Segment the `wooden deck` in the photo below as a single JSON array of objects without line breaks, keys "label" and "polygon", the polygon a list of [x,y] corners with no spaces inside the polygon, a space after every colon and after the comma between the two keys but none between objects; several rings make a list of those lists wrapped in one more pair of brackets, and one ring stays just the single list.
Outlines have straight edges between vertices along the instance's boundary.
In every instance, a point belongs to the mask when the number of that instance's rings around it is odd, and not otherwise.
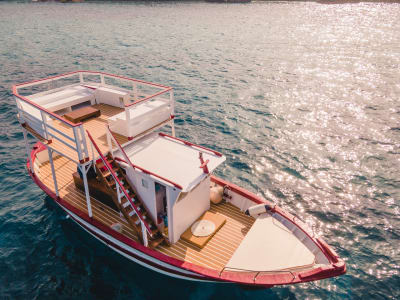
[{"label": "wooden deck", "polygon": [[[216,205],[211,205],[210,211],[224,216],[227,220],[225,224],[202,249],[194,247],[181,239],[175,244],[171,246],[160,245],[155,249],[169,256],[198,265],[211,268],[217,270],[221,270],[229,260],[254,222],[253,218],[245,215],[236,207],[228,203],[223,203]],[[72,174],[76,171],[77,165],[71,161],[63,157],[58,157],[54,159],[54,163],[60,196],[74,206],[87,214],[87,208],[84,193],[76,189],[73,181]],[[124,217],[120,217],[120,214],[112,209],[93,198],[92,199],[92,205],[93,217],[107,226],[117,222],[121,223],[123,227],[122,233],[133,240],[138,241],[138,239],[134,232],[129,226]],[[45,163],[40,167],[38,177],[49,188],[54,191],[54,186],[51,171],[50,163]],[[96,133],[96,136],[101,139],[101,133]]]},{"label": "wooden deck", "polygon": [[[105,104],[97,104],[92,107],[99,109],[102,114],[98,117],[82,121],[84,126],[89,157],[92,156],[89,138],[87,137],[86,130],[88,130],[103,153],[108,152],[107,137],[106,132],[107,120],[108,118],[117,114],[125,110],[124,109],[112,106]],[[60,152],[69,157],[75,161],[79,161],[78,157],[77,152],[67,146],[57,139],[53,138],[53,142],[48,145],[56,151]],[[72,138],[74,137],[73,129],[65,124],[58,120],[53,120],[50,124],[60,131]],[[114,133],[114,135],[120,144],[124,144],[128,141],[127,137]],[[57,134],[60,138],[72,145],[73,143],[65,138],[58,134]]]}]

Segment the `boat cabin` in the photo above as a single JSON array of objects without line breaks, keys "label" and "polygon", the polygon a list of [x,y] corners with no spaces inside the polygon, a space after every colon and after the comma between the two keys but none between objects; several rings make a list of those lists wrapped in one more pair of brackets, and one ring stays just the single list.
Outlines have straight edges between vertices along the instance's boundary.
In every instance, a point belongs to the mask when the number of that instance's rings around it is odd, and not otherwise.
[{"label": "boat cabin", "polygon": [[[178,241],[183,232],[210,208],[210,175],[226,158],[217,152],[189,143],[165,134],[153,132],[138,140],[123,147],[125,154],[134,165],[141,166],[135,169],[128,164],[123,164],[129,178],[136,188],[152,218],[157,221],[157,226],[163,229],[168,227],[168,236],[171,243]],[[117,150],[115,154],[123,157]]]}]

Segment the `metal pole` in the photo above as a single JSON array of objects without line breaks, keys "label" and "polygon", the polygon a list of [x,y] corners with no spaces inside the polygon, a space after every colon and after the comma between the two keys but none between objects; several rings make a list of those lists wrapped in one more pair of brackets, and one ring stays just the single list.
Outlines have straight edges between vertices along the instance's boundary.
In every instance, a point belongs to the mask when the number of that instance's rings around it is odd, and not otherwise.
[{"label": "metal pole", "polygon": [[127,135],[128,137],[132,136],[130,134],[130,108],[125,107],[126,121],[126,129]]},{"label": "metal pole", "polygon": [[111,137],[111,132],[110,134],[109,130],[107,130],[107,142],[109,147],[109,151],[112,156],[113,156],[113,151]]},{"label": "metal pole", "polygon": [[94,169],[95,173],[97,173],[95,166],[96,164],[94,152],[94,148],[92,143],[90,143],[91,147],[92,157],[92,162]]},{"label": "metal pole", "polygon": [[174,98],[173,89],[171,89],[170,92],[170,100],[171,110],[171,114],[174,115],[174,107],[175,109]]},{"label": "metal pole", "polygon": [[48,152],[50,165],[51,165],[53,181],[54,181],[54,185],[57,198],[58,197],[59,197],[58,187],[56,175],[54,166],[53,157],[53,150],[48,147],[47,146]]},{"label": "metal pole", "polygon": [[81,143],[83,144],[83,149],[85,154],[88,159],[89,157],[87,146],[86,138],[84,130],[83,125],[80,125],[79,128],[80,128],[80,132],[82,137]]},{"label": "metal pole", "polygon": [[80,146],[79,133],[77,131],[77,127],[73,127],[74,138],[75,140],[76,148],[78,156],[79,163],[80,162],[82,161],[82,155]]},{"label": "metal pole", "polygon": [[47,140],[49,140],[49,136],[47,128],[47,123],[46,125],[47,119],[47,118],[43,111],[42,110],[40,111],[43,124],[43,127],[45,135],[44,138]]},{"label": "metal pole", "polygon": [[25,146],[27,154],[29,161],[29,169],[31,173],[34,173],[34,166],[32,165],[32,161],[31,156],[29,152],[29,146],[27,137],[27,133],[25,128],[23,128],[23,133],[25,144]]},{"label": "metal pole", "polygon": [[175,137],[175,131],[174,122],[174,118],[171,122],[171,124],[172,136]]},{"label": "metal pole", "polygon": [[148,244],[148,240],[146,227],[145,227],[143,222],[141,220],[141,223],[142,235],[144,247],[145,245],[147,248]]},{"label": "metal pole", "polygon": [[[92,217],[92,213],[91,202],[88,185],[87,177],[87,173],[86,166],[81,164],[80,163],[79,167],[83,176],[84,186],[85,190],[85,194],[86,198],[88,211],[89,217]],[[90,164],[89,162],[89,166],[90,168]]]},{"label": "metal pole", "polygon": [[[173,89],[170,90],[170,95],[171,115],[174,116],[174,98]],[[175,137],[175,130],[174,123],[174,119],[172,119],[171,129],[172,133],[172,136]]]},{"label": "metal pole", "polygon": [[133,91],[134,101],[137,101],[138,99],[138,95],[137,86],[136,82],[133,82]]},{"label": "metal pole", "polygon": [[119,204],[121,204],[121,192],[120,187],[118,183],[116,183],[117,185],[117,195]]}]

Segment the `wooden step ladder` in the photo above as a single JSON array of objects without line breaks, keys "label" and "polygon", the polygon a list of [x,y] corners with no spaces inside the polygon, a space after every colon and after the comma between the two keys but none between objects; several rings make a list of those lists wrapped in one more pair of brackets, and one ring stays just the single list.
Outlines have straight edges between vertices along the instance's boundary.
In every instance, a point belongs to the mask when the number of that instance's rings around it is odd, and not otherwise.
[{"label": "wooden step ladder", "polygon": [[114,159],[110,153],[104,156],[88,131],[86,131],[92,144],[97,151],[100,157],[95,163],[96,174],[101,182],[102,181],[112,196],[113,201],[120,211],[124,216],[128,223],[134,230],[144,245],[154,249],[166,239],[159,230],[155,223],[150,216],[143,203],[133,186],[129,182],[124,171]]},{"label": "wooden step ladder", "polygon": [[[144,241],[143,232],[141,228],[141,223],[138,214],[146,221],[149,226],[152,235],[148,237],[148,246],[151,248],[155,248],[163,242],[165,239],[149,215],[139,196],[134,188],[128,181],[125,173],[118,163],[114,160],[110,154],[107,154],[106,159],[122,185],[131,201],[130,202],[122,191],[118,191],[119,187],[110,171],[106,167],[101,159],[96,162],[96,172],[100,180],[104,182],[106,186],[112,193],[114,202],[130,225],[137,233],[143,242]],[[131,202],[133,203],[136,208],[136,211],[132,205]]]}]

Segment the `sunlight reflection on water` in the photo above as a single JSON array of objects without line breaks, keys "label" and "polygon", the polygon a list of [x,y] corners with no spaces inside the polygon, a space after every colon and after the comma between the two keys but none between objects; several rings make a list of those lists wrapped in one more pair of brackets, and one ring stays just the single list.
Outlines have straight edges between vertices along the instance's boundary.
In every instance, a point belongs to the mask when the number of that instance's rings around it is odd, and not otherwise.
[{"label": "sunlight reflection on water", "polygon": [[[139,295],[160,296],[136,274],[143,271],[131,265],[121,278],[115,264],[104,265],[101,249],[85,250],[60,228],[56,213],[42,201],[44,197],[25,174],[22,164],[24,150],[10,91],[10,84],[79,69],[101,70],[173,86],[176,90],[177,134],[181,137],[214,148],[227,156],[227,162],[218,174],[281,205],[301,217],[345,258],[349,266],[347,275],[319,282],[250,293],[241,289],[191,284],[156,276],[151,272],[144,274],[164,288],[180,289],[193,294],[193,298],[221,297],[288,298],[292,297],[339,298],[358,298],[376,291],[375,296],[399,298],[400,180],[400,105],[400,4],[371,3],[331,5],[278,2],[231,6],[200,3],[86,3],[74,5],[16,3],[0,2],[0,62],[3,74],[0,81],[2,107],[0,111],[1,167],[8,175],[2,175],[1,192],[8,197],[0,205],[0,218],[6,229],[0,232],[8,248],[0,254],[0,287],[11,282],[10,293],[15,294],[21,284],[26,291],[35,290],[38,295],[111,297]],[[30,248],[41,253],[32,260],[32,268],[43,266],[43,273],[28,273],[17,257],[25,257]],[[30,228],[28,220],[45,217],[50,218]],[[15,274],[25,272],[23,277],[7,277],[11,268]],[[103,295],[95,294],[103,285],[107,287]],[[32,235],[28,237],[22,233],[29,229]],[[85,275],[75,276],[78,268]],[[38,210],[29,210],[28,206],[38,206]],[[24,179],[23,189],[16,184]],[[6,224],[11,221],[17,223],[14,227]]]}]

